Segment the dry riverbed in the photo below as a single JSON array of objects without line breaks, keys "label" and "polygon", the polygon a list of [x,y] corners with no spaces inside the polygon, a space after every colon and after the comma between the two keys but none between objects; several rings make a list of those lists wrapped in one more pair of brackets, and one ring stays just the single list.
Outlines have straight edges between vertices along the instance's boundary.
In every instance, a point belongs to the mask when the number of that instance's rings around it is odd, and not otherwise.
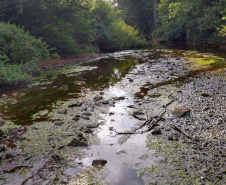
[{"label": "dry riverbed", "polygon": [[226,184],[225,154],[226,88],[226,76],[225,59],[218,56],[191,51],[159,50],[153,51],[143,50],[141,51],[126,51],[105,55],[98,59],[76,64],[76,66],[61,70],[59,75],[42,81],[26,88],[1,93],[0,142],[0,158],[1,162],[0,179],[0,184],[110,184],[114,185],[139,184]]}]

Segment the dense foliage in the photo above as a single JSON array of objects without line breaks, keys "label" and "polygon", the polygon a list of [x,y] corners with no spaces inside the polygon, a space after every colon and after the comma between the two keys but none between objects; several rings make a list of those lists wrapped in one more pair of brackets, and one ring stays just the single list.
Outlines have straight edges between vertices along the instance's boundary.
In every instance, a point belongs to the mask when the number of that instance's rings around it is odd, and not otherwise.
[{"label": "dense foliage", "polygon": [[80,53],[95,52],[99,50],[106,51],[116,50],[125,48],[141,46],[147,43],[145,39],[140,36],[138,31],[133,27],[126,24],[121,18],[120,12],[115,10],[110,1],[98,0],[12,0],[0,0],[0,77],[3,82],[12,82],[27,79],[32,74],[38,71],[37,63],[41,60],[53,55],[57,56],[59,55],[64,57]]},{"label": "dense foliage", "polygon": [[119,9],[123,10],[125,18],[129,24],[136,26],[149,38],[153,40],[164,41],[180,41],[184,43],[215,44],[213,45],[225,44],[225,40],[224,38],[226,31],[225,27],[226,23],[225,21],[226,7],[226,0],[158,0],[116,0]]},{"label": "dense foliage", "polygon": [[[6,22],[14,23],[23,27],[36,37],[41,38],[61,56],[66,56],[78,53],[97,51],[99,47],[104,50],[102,43],[106,42],[108,49],[119,49],[130,46],[140,45],[142,39],[138,38],[136,29],[130,29],[128,35],[125,34],[129,31],[124,29],[125,24],[116,24],[117,21],[122,22],[118,13],[114,11],[110,2],[99,0],[96,1],[92,0],[82,0],[84,1],[76,0],[2,0],[0,3],[0,20]],[[112,30],[114,24],[122,31],[127,38],[132,37],[133,44],[121,43],[118,45],[120,39],[126,40],[123,38],[116,37],[116,33],[112,33]]]}]

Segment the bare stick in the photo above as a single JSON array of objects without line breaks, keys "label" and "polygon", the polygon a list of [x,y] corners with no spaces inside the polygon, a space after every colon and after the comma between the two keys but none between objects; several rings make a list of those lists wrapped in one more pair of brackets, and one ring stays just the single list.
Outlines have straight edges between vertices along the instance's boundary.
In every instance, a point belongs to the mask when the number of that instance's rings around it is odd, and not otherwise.
[{"label": "bare stick", "polygon": [[171,128],[181,133],[187,137],[188,138],[192,140],[194,139],[188,134],[184,131],[180,129],[176,126],[172,124],[168,124]]}]

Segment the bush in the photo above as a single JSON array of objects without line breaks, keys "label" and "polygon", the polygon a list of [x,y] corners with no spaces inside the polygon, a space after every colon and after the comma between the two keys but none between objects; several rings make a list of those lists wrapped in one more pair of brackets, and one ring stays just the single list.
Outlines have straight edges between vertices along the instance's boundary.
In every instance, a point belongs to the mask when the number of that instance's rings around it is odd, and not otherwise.
[{"label": "bush", "polygon": [[47,45],[39,39],[37,39],[29,34],[29,33],[24,31],[23,29],[11,24],[0,22],[0,51],[9,59],[12,64],[17,64],[26,63],[30,61],[36,60],[40,60],[45,59],[49,57],[49,49]]},{"label": "bush", "polygon": [[10,83],[22,81],[26,80],[30,78],[30,75],[28,73],[24,73],[22,69],[22,65],[20,64],[5,64],[4,62],[0,61],[0,85],[6,83]]}]

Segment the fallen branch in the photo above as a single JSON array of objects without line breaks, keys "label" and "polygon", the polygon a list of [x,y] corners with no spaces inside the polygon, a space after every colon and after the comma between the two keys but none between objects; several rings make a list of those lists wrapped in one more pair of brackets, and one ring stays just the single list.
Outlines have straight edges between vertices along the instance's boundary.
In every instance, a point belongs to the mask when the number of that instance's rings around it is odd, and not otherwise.
[{"label": "fallen branch", "polygon": [[184,131],[180,129],[176,126],[172,124],[168,124],[171,128],[179,132],[184,135],[188,138],[192,140],[194,139],[188,134]]},{"label": "fallen branch", "polygon": [[171,100],[171,101],[167,103],[167,104],[163,106],[165,109],[163,113],[161,113],[161,115],[150,125],[152,126],[149,126],[147,130],[137,133],[139,132],[136,131],[142,128],[146,125],[150,124],[152,122],[153,118],[150,119],[146,121],[139,127],[133,132],[116,132],[117,135],[121,135],[126,134],[124,135],[131,134],[142,134],[151,130],[152,130],[155,125],[159,122],[162,117],[166,112],[167,108],[174,100]]},{"label": "fallen branch", "polygon": [[165,108],[164,112],[162,112],[162,114],[153,122],[151,126],[149,126],[147,130],[142,132],[143,133],[151,131],[156,125],[160,120],[162,117],[166,112],[167,108],[174,100],[172,100],[164,106]]}]

